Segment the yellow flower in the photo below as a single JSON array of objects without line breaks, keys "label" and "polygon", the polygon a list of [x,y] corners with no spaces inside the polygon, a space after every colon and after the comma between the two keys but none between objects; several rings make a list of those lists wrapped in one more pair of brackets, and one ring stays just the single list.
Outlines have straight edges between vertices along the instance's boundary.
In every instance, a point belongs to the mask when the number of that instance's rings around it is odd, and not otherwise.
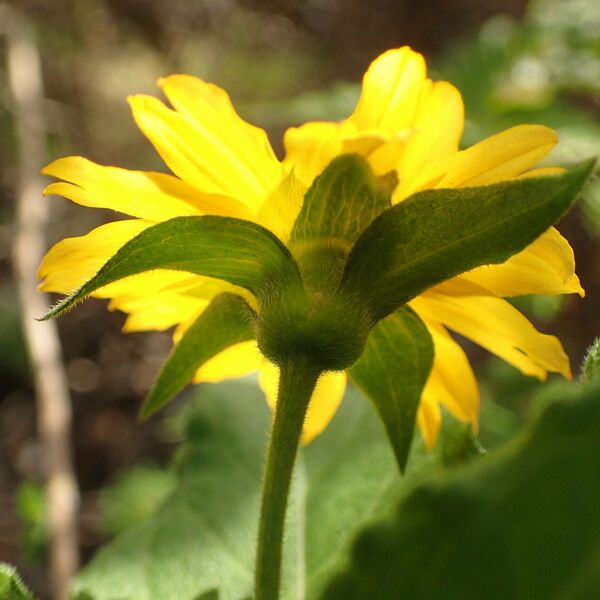
[{"label": "yellow flower", "polygon": [[[150,96],[136,96],[129,98],[135,121],[175,175],[127,170],[99,165],[81,157],[62,158],[48,165],[43,172],[63,180],[49,185],[45,194],[59,194],[85,206],[113,209],[134,218],[101,225],[83,237],[62,240],[49,251],[40,266],[41,290],[70,293],[91,277],[123,244],[149,226],[178,216],[213,214],[249,219],[271,230],[286,244],[307,187],[335,156],[346,153],[360,153],[377,175],[396,170],[400,181],[393,194],[394,204],[423,189],[482,185],[523,177],[561,172],[558,168],[533,169],[558,141],[555,132],[540,125],[522,125],[508,129],[465,150],[457,150],[464,122],[461,94],[450,83],[427,80],[423,56],[405,47],[384,53],[372,63],[365,76],[358,105],[350,117],[340,122],[311,122],[285,132],[285,160],[278,161],[264,131],[241,120],[223,89],[191,76],[177,74],[158,81],[173,108]],[[417,420],[428,447],[433,447],[440,424],[440,403],[456,417],[478,427],[479,390],[467,357],[447,329],[467,337],[529,375],[544,379],[549,371],[570,377],[569,362],[557,338],[541,333],[503,297],[530,294],[584,293],[574,270],[574,255],[567,241],[552,227],[530,246],[501,265],[480,267],[437,286],[410,302],[431,333],[435,347],[434,365],[422,397]],[[124,331],[163,330],[175,326],[175,342],[219,292],[234,291],[256,305],[248,291],[210,278],[175,271],[156,270],[120,280],[96,291],[93,296],[111,299],[109,307],[128,313]],[[198,369],[194,382],[214,382],[258,371],[260,384],[271,407],[276,401],[278,369],[263,358],[254,341],[231,346]],[[311,400],[302,436],[305,444],[322,432],[335,413],[346,388],[346,372],[322,374]]]}]

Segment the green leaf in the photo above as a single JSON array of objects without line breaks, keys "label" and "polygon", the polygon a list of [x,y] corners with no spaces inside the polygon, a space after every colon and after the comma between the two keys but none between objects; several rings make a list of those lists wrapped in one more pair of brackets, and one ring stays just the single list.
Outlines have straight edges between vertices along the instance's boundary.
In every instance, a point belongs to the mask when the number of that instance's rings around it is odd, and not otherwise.
[{"label": "green leaf", "polygon": [[415,420],[421,395],[433,363],[434,351],[432,339],[426,327],[415,312],[406,307],[396,311],[378,323],[372,330],[369,336],[366,347],[360,359],[350,370],[351,378],[373,402],[383,422],[394,451],[400,469],[404,471],[413,435]]},{"label": "green leaf", "polygon": [[240,342],[250,340],[255,337],[252,321],[254,313],[244,299],[234,294],[224,293],[214,298],[211,303],[189,328],[173,349],[163,366],[157,379],[144,402],[140,412],[141,417],[146,418],[157,411],[190,382],[195,371],[203,364],[230,346]]},{"label": "green leaf", "polygon": [[481,187],[430,190],[418,193],[380,215],[358,239],[348,259],[340,287],[342,293],[346,292],[368,306],[376,322],[430,287],[480,265],[501,263],[530,244],[560,217],[574,200],[592,171],[595,161],[590,160],[571,169],[562,175],[517,180]]},{"label": "green leaf", "polygon": [[25,586],[14,568],[6,563],[0,563],[0,600],[34,600],[34,597],[31,593]]},{"label": "green leaf", "polygon": [[[265,447],[271,420],[264,398],[253,379],[215,385],[200,385],[197,403],[186,403],[188,441],[178,461],[178,486],[159,511],[144,523],[134,526],[100,551],[77,577],[74,588],[77,593],[85,590],[97,600],[155,600],[159,598],[189,599],[218,588],[221,600],[241,600],[252,595],[254,558]],[[363,525],[377,515],[387,515],[394,506],[406,482],[438,464],[436,454],[424,452],[422,443],[413,445],[405,479],[400,479],[394,457],[379,420],[368,401],[351,389],[328,429],[303,451],[295,471],[285,536],[282,600],[308,600],[318,597],[331,576],[345,564],[350,543]]]},{"label": "green leaf", "polygon": [[354,153],[335,158],[315,180],[305,195],[301,210],[295,222],[290,239],[290,247],[299,264],[305,283],[309,289],[325,292],[336,290],[348,255],[354,243],[366,227],[380,214],[390,206],[393,187],[390,182],[379,178],[374,175],[365,159]]},{"label": "green leaf", "polygon": [[388,600],[406,598],[424,600],[449,599],[530,600],[535,597],[563,600],[596,598],[600,581],[600,454],[600,387],[595,387],[575,401],[564,401],[550,406],[527,434],[501,451],[465,468],[449,472],[446,477],[426,479],[401,501],[394,519],[365,529],[355,543],[352,561],[334,581],[323,596],[323,600]]},{"label": "green leaf", "polygon": [[99,271],[95,276],[49,311],[42,319],[55,317],[100,287],[128,276],[159,268],[177,270],[218,278],[247,289],[259,297],[272,286],[274,280],[299,281],[298,269],[288,250],[272,233],[255,223],[235,218],[208,215],[195,217],[178,217],[150,227],[124,245]]}]

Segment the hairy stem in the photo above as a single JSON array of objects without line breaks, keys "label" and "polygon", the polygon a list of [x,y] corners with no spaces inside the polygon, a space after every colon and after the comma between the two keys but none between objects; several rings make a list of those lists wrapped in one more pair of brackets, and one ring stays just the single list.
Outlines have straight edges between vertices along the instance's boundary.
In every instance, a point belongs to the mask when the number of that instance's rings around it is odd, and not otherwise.
[{"label": "hairy stem", "polygon": [[292,473],[304,420],[310,399],[320,373],[314,366],[302,361],[294,361],[282,366],[279,384],[278,399],[269,448],[264,482],[258,541],[255,584],[255,600],[278,600],[279,594],[282,547],[284,523]]}]

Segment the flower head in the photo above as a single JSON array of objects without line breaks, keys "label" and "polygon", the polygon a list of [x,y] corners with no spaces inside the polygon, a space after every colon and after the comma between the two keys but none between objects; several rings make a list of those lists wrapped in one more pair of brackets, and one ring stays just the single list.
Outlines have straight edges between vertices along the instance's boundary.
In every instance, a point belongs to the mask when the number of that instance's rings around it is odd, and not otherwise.
[{"label": "flower head", "polygon": [[[383,205],[366,218],[365,226],[383,210],[385,202],[394,205],[423,190],[481,186],[514,179],[562,173],[557,167],[535,168],[557,142],[556,132],[539,125],[522,125],[508,129],[465,150],[458,150],[464,122],[461,94],[449,82],[427,80],[424,57],[406,47],[382,53],[367,70],[356,110],[341,122],[312,122],[287,130],[284,140],[286,153],[282,162],[275,155],[264,131],[241,120],[223,89],[188,75],[174,75],[158,81],[172,108],[152,96],[134,96],[129,99],[134,119],[173,174],[132,171],[96,164],[79,156],[60,159],[47,166],[43,172],[62,180],[47,187],[45,194],[59,194],[85,206],[111,209],[133,218],[104,224],[82,237],[62,240],[49,251],[39,269],[42,290],[70,293],[87,281],[128,241],[155,224],[181,216],[218,215],[251,221],[273,232],[297,260],[313,306],[315,296],[328,297],[328,287],[339,285],[339,273],[363,226],[340,240],[333,236],[314,259],[332,275],[313,284],[306,256],[313,250],[297,223],[320,176],[337,156],[359,154],[374,176],[369,206],[377,206],[380,185]],[[448,331],[460,333],[525,373],[543,379],[551,371],[570,377],[569,361],[556,337],[540,333],[505,297],[529,294],[584,293],[574,270],[573,250],[557,230],[551,227],[529,246],[501,264],[478,267],[427,289],[408,303],[430,332],[436,355],[419,404],[418,423],[428,446],[433,446],[441,421],[440,404],[457,418],[478,427],[479,389],[466,355]],[[156,269],[125,277],[94,291],[92,295],[110,299],[109,308],[128,313],[124,331],[163,330],[174,327],[176,343],[219,294],[229,292],[243,297],[267,321],[268,307],[243,286],[179,270]],[[279,367],[266,359],[255,339],[240,339],[203,363],[192,376],[195,382],[215,382],[256,372],[270,406],[275,406]],[[304,428],[304,442],[308,442],[326,428],[342,400],[348,377],[346,370],[330,370],[321,375],[310,404]],[[349,310],[349,329],[360,315]],[[327,314],[315,326],[327,329]]]}]

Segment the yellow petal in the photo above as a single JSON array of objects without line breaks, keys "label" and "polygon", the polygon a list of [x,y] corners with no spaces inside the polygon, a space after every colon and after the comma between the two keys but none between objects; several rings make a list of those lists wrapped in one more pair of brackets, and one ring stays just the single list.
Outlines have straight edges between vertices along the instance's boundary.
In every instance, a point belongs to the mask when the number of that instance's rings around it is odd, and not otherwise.
[{"label": "yellow petal", "polygon": [[518,125],[493,136],[467,149],[456,154],[446,174],[436,187],[456,187],[485,185],[514,178],[529,170],[545,156],[554,146],[558,140],[556,132],[546,127],[539,125]]},{"label": "yellow petal", "polygon": [[425,321],[434,343],[435,355],[433,367],[423,392],[427,396],[442,404],[458,419],[471,423],[475,431],[478,426],[480,399],[478,385],[468,359],[463,350],[440,324],[429,321]]},{"label": "yellow petal", "polygon": [[258,310],[258,303],[256,297],[246,289],[241,287],[219,279],[197,275],[190,275],[190,273],[184,273],[187,277],[180,280],[175,280],[169,285],[164,287],[165,291],[170,290],[185,295],[206,300],[211,300],[217,295],[226,292],[238,295],[242,297],[256,310]]},{"label": "yellow petal", "polygon": [[470,296],[448,296],[431,292],[427,292],[411,302],[411,306],[426,319],[440,322],[449,328],[466,337],[500,357],[526,374],[545,379],[548,371],[561,373],[567,378],[571,377],[569,362],[560,342],[556,337],[538,332],[530,322],[516,309],[502,298]]},{"label": "yellow petal", "polygon": [[295,176],[295,172],[293,170],[281,183],[262,205],[256,216],[256,222],[269,230],[277,236],[284,244],[288,242],[294,224],[297,216],[300,211],[306,189]]},{"label": "yellow petal", "polygon": [[259,351],[256,341],[249,341],[236,344],[231,346],[208,361],[201,367],[196,372],[193,379],[194,383],[205,382],[211,382],[215,383],[232,378],[239,378],[250,374],[257,371],[266,360]]},{"label": "yellow petal", "polygon": [[416,112],[422,86],[425,80],[426,68],[423,57],[406,46],[398,49],[390,50],[382,54],[372,63],[364,76],[361,95],[355,110],[348,120],[357,126],[357,130],[379,130],[386,133],[392,134],[412,126]]},{"label": "yellow petal", "polygon": [[497,296],[497,294],[474,282],[465,278],[464,274],[445,281],[431,288],[429,291],[444,295],[453,296]]},{"label": "yellow petal", "polygon": [[294,127],[287,130],[284,136],[284,144],[286,151],[284,165],[289,171],[293,170],[295,175],[305,187],[309,187],[315,177],[321,173],[337,155],[352,153],[359,154],[368,159],[376,174],[383,174],[395,168],[398,157],[406,139],[406,133],[392,136],[373,130],[359,132],[354,124],[348,121],[342,122],[308,122],[299,127]]},{"label": "yellow petal", "polygon": [[407,129],[387,138],[385,141],[375,148],[366,156],[371,167],[376,175],[383,175],[397,169],[400,159],[404,153],[407,144],[411,134]]},{"label": "yellow petal", "polygon": [[[329,372],[321,375],[311,398],[304,424],[301,443],[305,445],[309,443],[325,429],[335,414],[344,395],[347,381],[347,376],[345,372]],[[272,410],[276,408],[279,377],[279,369],[274,365],[265,361],[259,372],[259,383]]]},{"label": "yellow petal", "polygon": [[397,202],[422,189],[432,187],[446,171],[456,155],[464,124],[464,108],[460,92],[448,82],[442,81],[432,83],[428,81],[422,87],[413,127],[413,133],[407,142],[397,166],[399,178],[399,184],[394,193],[393,202]]},{"label": "yellow petal", "polygon": [[147,331],[153,330],[164,331],[187,320],[195,318],[207,305],[208,301],[188,297],[172,293],[158,292],[147,296],[125,297],[114,298],[109,304],[109,310],[119,310],[129,314],[122,328],[124,332]]},{"label": "yellow petal", "polygon": [[157,269],[126,277],[109,284],[93,292],[94,297],[105,298],[125,297],[134,298],[148,296],[166,290],[173,288],[190,277],[190,273],[163,269]]},{"label": "yellow petal", "polygon": [[45,167],[42,173],[65,180],[48,186],[44,191],[45,195],[54,194],[63,196],[79,204],[90,207],[111,209],[129,215],[152,221],[158,222],[176,217],[203,214],[221,214],[237,216],[243,208],[238,202],[226,197],[204,194],[177,178],[167,174],[128,170],[115,167],[99,165],[81,157],[73,156],[56,160]]},{"label": "yellow petal", "polygon": [[171,110],[156,98],[145,96],[134,96],[129,98],[135,120],[142,131],[152,143],[170,169],[182,179],[204,193],[224,195],[240,202],[253,211],[257,209],[265,198],[277,184],[283,173],[279,163],[262,139],[258,139],[251,127],[241,121],[233,109],[225,92],[217,95],[212,88],[205,102],[200,99],[202,94],[192,86],[181,85],[179,76],[162,81],[165,90],[179,106],[183,107],[183,95],[190,93],[197,101],[197,117],[190,117],[191,105],[183,112]]},{"label": "yellow petal", "polygon": [[[373,153],[389,140],[390,136],[382,134],[376,131],[365,131],[358,133],[351,131],[346,122],[345,127],[346,131],[342,140],[342,153],[346,154],[353,153],[366,157],[370,157]],[[402,139],[405,139],[405,135]]]},{"label": "yellow petal", "polygon": [[[129,314],[122,329],[127,332],[156,330],[163,331],[177,325],[185,323],[189,326],[206,307],[214,296],[224,291],[233,291],[234,286],[215,279],[199,276],[191,276],[186,272],[157,269],[124,278],[96,290],[92,295],[101,298],[113,298],[109,304],[109,310],[119,310]],[[201,287],[204,283],[208,287],[203,294],[189,293],[189,286]]]},{"label": "yellow petal", "polygon": [[462,275],[463,279],[471,281],[488,289],[500,296],[514,296],[531,294],[554,295],[576,293],[583,297],[585,293],[575,272],[575,264],[573,250],[567,241],[553,226],[524,250],[500,265],[489,265],[480,267]]},{"label": "yellow petal", "polygon": [[[258,302],[255,296],[247,290],[224,281],[208,277],[200,276],[189,276],[189,272],[184,274],[188,277],[180,281],[176,281],[171,285],[165,286],[162,291],[167,292],[174,292],[178,294],[200,302],[205,308],[213,298],[219,294],[226,292],[235,294],[243,298],[257,313],[259,309]],[[177,344],[185,332],[193,323],[199,315],[201,311],[197,313],[190,315],[189,318],[180,319],[173,334],[173,340]]]},{"label": "yellow petal", "polygon": [[447,82],[433,83],[425,78],[426,69],[423,57],[406,46],[383,54],[373,62],[364,77],[361,96],[354,112],[346,121],[339,123],[321,122],[309,123],[287,131],[284,140],[287,153],[284,163],[288,169],[294,166],[298,177],[307,187],[334,157],[342,153],[355,152],[367,157],[376,174],[382,174],[394,169],[399,169],[400,183],[396,201],[433,182],[442,176],[457,149],[463,125],[463,105],[459,92]]},{"label": "yellow petal", "polygon": [[309,187],[316,176],[321,173],[334,157],[342,153],[343,124],[331,122],[308,122],[299,127],[294,127],[287,129],[284,135],[284,145],[286,152],[284,164],[289,171],[293,169],[294,174],[305,187]]},{"label": "yellow petal", "polygon": [[560,175],[566,172],[566,169],[561,167],[541,167],[539,168],[532,169],[518,176],[517,179],[540,177]]},{"label": "yellow petal", "polygon": [[263,193],[271,191],[278,183],[283,174],[280,162],[275,155],[265,131],[241,119],[235,110],[226,91],[215,85],[189,75],[172,75],[158,81],[160,86],[171,103],[177,111],[194,121],[199,131],[213,150],[223,153],[226,160],[233,165],[241,164],[244,170],[250,171],[259,184]]},{"label": "yellow petal", "polygon": [[105,262],[114,255],[121,246],[154,223],[137,219],[112,222],[101,226],[91,231],[84,236],[64,239],[52,247],[43,259],[38,270],[38,276],[43,279],[39,287],[42,290],[63,293],[71,293],[94,275]]},{"label": "yellow petal", "polygon": [[442,418],[438,403],[435,399],[428,394],[422,393],[421,400],[417,414],[417,423],[418,425],[428,450],[432,450],[434,448],[441,425]]}]

